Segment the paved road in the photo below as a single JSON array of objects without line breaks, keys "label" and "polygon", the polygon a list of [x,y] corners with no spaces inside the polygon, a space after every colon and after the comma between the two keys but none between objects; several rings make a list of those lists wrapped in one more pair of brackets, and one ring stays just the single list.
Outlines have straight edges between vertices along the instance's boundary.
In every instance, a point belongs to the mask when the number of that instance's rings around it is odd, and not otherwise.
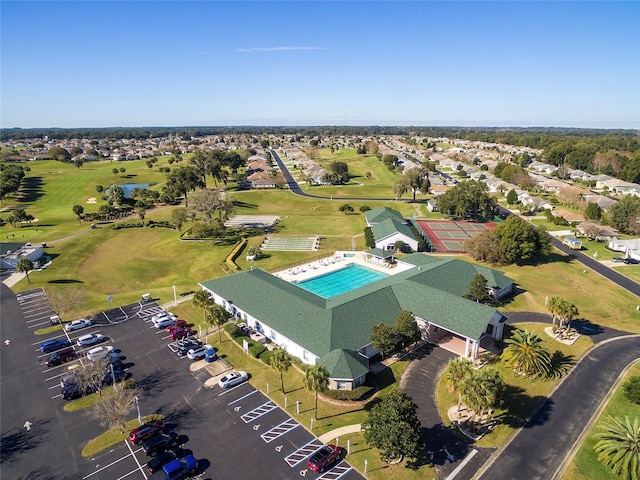
[{"label": "paved road", "polygon": [[640,336],[635,335],[609,341],[599,345],[589,352],[525,426],[504,450],[492,458],[490,465],[472,478],[491,480],[510,480],[518,478],[533,480],[553,479],[587,423],[595,413],[601,402],[626,366],[640,357]]},{"label": "paved road", "polygon": [[640,297],[640,284],[623,275],[611,268],[594,259],[582,252],[571,249],[564,245],[563,245],[561,241],[552,237],[552,242],[553,246],[560,250],[571,258],[579,262],[603,276],[629,292],[639,297]]},{"label": "paved road", "polygon": [[291,192],[297,195],[309,198],[312,198],[328,200],[357,200],[380,201],[392,201],[411,202],[411,199],[398,199],[394,197],[391,198],[387,197],[354,197],[350,196],[346,197],[334,196],[324,196],[314,195],[304,192],[302,189],[293,177],[288,169],[275,150],[270,150],[272,157],[276,162],[284,177]]}]

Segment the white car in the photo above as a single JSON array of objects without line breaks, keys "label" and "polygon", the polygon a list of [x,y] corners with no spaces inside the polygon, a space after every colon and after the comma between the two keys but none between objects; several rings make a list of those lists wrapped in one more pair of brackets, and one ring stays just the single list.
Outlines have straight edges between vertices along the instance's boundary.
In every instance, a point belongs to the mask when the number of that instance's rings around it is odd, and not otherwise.
[{"label": "white car", "polygon": [[205,345],[198,347],[189,349],[187,353],[187,357],[192,360],[195,360],[200,359],[205,357],[207,351],[212,348],[210,345]]},{"label": "white car", "polygon": [[88,335],[83,335],[77,338],[77,346],[88,346],[96,344],[102,342],[106,340],[105,336],[101,334],[86,334]]},{"label": "white car", "polygon": [[166,312],[165,313],[152,317],[152,321],[153,325],[157,328],[164,328],[176,322],[177,318],[174,314]]},{"label": "white car", "polygon": [[93,325],[93,321],[89,319],[78,319],[80,320],[75,320],[65,325],[65,329],[68,333],[69,332],[85,328],[90,326]]},{"label": "white car", "polygon": [[114,350],[113,346],[99,346],[92,349],[87,352],[87,357],[92,361],[96,361],[102,358],[105,358],[111,354]]},{"label": "white car", "polygon": [[248,380],[248,374],[244,371],[240,371],[236,372],[233,372],[226,375],[221,378],[218,383],[220,387],[225,388],[230,388],[240,384]]}]

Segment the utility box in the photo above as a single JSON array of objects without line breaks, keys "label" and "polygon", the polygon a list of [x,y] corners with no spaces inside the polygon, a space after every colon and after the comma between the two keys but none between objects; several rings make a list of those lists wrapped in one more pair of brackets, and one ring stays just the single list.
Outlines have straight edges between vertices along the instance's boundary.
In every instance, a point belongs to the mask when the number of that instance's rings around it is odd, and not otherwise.
[{"label": "utility box", "polygon": [[152,301],[152,298],[150,294],[148,293],[144,293],[146,294],[142,294],[141,299],[142,303],[146,303]]},{"label": "utility box", "polygon": [[53,315],[51,316],[50,317],[50,321],[51,325],[56,325],[61,323],[60,321],[60,317],[57,315]]}]

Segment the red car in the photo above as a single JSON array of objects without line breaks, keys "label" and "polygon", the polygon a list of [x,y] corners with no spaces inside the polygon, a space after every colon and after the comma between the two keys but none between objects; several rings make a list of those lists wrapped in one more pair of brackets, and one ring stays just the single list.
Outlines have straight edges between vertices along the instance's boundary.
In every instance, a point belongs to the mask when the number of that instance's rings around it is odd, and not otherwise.
[{"label": "red car", "polygon": [[335,445],[325,445],[315,453],[311,457],[308,461],[308,467],[313,471],[322,473],[329,466],[337,460],[340,456],[340,449]]},{"label": "red car", "polygon": [[146,440],[158,434],[164,430],[164,424],[162,420],[155,420],[157,421],[148,422],[134,429],[130,432],[129,439],[132,444],[138,445],[142,443]]},{"label": "red car", "polygon": [[170,339],[174,340],[178,340],[188,336],[194,334],[195,332],[189,328],[181,328],[183,329],[179,329],[173,330],[170,334]]},{"label": "red car", "polygon": [[188,323],[184,320],[177,320],[174,324],[167,327],[166,326],[166,331],[168,332],[172,332],[173,330],[178,329],[188,328]]}]

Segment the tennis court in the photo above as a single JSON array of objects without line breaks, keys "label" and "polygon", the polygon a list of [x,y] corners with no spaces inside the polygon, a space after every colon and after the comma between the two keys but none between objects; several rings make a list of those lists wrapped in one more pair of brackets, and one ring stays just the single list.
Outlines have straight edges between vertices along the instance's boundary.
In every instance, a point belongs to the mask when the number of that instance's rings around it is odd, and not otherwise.
[{"label": "tennis court", "polygon": [[316,251],[319,249],[320,237],[289,237],[267,236],[260,247],[261,250],[276,251]]},{"label": "tennis court", "polygon": [[466,251],[464,244],[466,241],[487,230],[495,228],[496,223],[492,222],[482,223],[475,223],[463,221],[445,220],[415,220],[414,224],[422,234],[432,251],[456,253],[462,253]]}]

